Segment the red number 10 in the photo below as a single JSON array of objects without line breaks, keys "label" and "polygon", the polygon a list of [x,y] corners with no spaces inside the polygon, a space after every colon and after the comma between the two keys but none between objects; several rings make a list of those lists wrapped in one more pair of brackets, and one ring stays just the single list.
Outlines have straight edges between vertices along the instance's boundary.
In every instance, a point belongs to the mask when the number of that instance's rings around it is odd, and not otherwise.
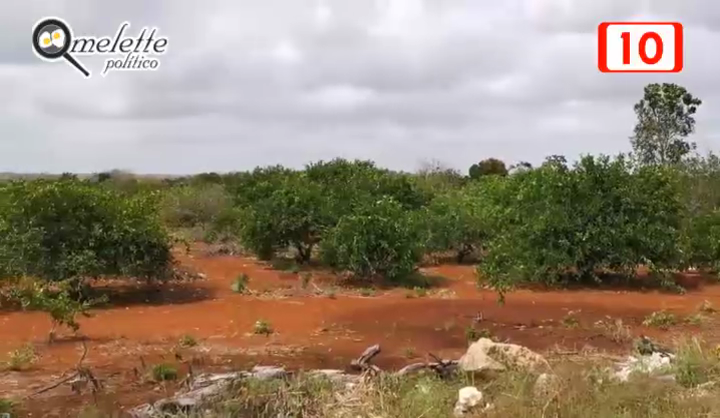
[{"label": "red number 10", "polygon": [[[655,32],[646,32],[641,36],[639,43],[639,56],[644,63],[650,65],[656,64],[662,58],[663,52],[663,43],[661,37]],[[627,65],[630,64],[630,32],[623,32],[621,36],[623,40],[623,64]],[[656,43],[656,49],[655,54],[652,58],[647,55],[647,43],[651,39]]]}]

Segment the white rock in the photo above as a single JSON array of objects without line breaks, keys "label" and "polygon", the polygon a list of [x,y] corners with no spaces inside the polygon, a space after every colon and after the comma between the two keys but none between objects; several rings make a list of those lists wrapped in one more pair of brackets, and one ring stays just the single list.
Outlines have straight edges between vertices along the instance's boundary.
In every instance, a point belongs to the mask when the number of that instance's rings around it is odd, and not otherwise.
[{"label": "white rock", "polygon": [[539,354],[523,346],[505,343],[497,343],[487,338],[481,338],[470,346],[459,362],[459,367],[465,371],[475,371],[492,370],[501,371],[509,368],[514,369],[521,369],[533,371],[543,368],[548,368],[548,364],[545,358]]},{"label": "white rock", "polygon": [[458,393],[458,400],[455,405],[454,410],[454,414],[457,418],[463,416],[481,403],[483,399],[483,394],[475,387],[470,386],[459,389]]},{"label": "white rock", "polygon": [[648,374],[668,368],[674,358],[674,355],[655,352],[648,356],[643,356],[637,357],[631,356],[624,362],[618,364],[619,368],[615,373],[615,377],[621,381],[628,381],[631,374],[636,372]]}]

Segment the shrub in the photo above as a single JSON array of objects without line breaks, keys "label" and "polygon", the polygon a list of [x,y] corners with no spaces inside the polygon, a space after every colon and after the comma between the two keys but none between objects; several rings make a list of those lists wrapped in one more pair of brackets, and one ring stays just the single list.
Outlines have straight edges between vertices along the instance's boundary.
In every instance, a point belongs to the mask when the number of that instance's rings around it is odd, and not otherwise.
[{"label": "shrub", "polygon": [[418,231],[411,217],[401,205],[392,198],[383,198],[360,209],[357,213],[342,217],[337,226],[330,231],[321,245],[321,253],[325,262],[336,269],[349,271],[359,278],[383,277],[391,281],[397,281],[412,273],[421,256],[421,248]]},{"label": "shrub", "polygon": [[52,181],[36,180],[25,182],[14,182],[4,187],[5,200],[0,208],[0,257],[3,261],[0,273],[2,277],[30,276],[49,281],[73,280],[77,283],[84,279],[105,276],[130,276],[149,280],[170,278],[172,263],[170,238],[157,217],[157,194],[151,194],[134,197],[122,197],[115,192],[84,182],[73,180]]},{"label": "shrub", "polygon": [[340,217],[350,214],[357,208],[384,197],[391,197],[403,207],[407,209],[418,209],[427,204],[431,196],[417,187],[411,176],[376,167],[375,162],[358,160],[352,161],[339,158],[329,161],[320,161],[307,165],[305,170],[308,180],[319,185],[330,202],[328,209],[332,215],[332,225],[336,224]]},{"label": "shrub", "polygon": [[675,171],[664,167],[643,167],[635,170],[624,158],[585,157],[571,169],[556,159],[537,169],[523,172],[486,184],[485,195],[489,205],[489,224],[494,226],[487,244],[487,250],[477,272],[501,293],[518,283],[533,282],[554,285],[573,281],[600,280],[596,273],[601,270],[628,274],[641,264],[648,265],[651,269],[661,271],[678,267],[682,257],[678,243],[682,224],[682,208]]},{"label": "shrub", "polygon": [[163,363],[161,364],[157,364],[153,367],[151,372],[153,380],[157,382],[160,382],[176,380],[178,376],[178,371],[174,366],[167,364]]},{"label": "shrub", "polygon": [[229,198],[223,186],[218,184],[205,184],[201,186],[183,186],[170,189],[165,192],[161,206],[161,216],[166,225],[173,227],[191,227],[199,225],[208,225],[221,215],[230,205]]},{"label": "shrub", "polygon": [[248,291],[247,287],[250,280],[248,274],[242,273],[236,277],[233,281],[231,285],[231,290],[236,293],[244,294]]},{"label": "shrub", "polygon": [[258,335],[262,335],[269,336],[275,332],[271,324],[267,321],[261,319],[256,321],[253,327],[253,333]]},{"label": "shrub", "polygon": [[240,229],[241,238],[244,246],[254,252],[262,259],[269,259],[275,251],[291,246],[296,250],[298,261],[305,262],[310,259],[314,247],[320,240],[324,229],[329,222],[325,204],[327,201],[318,185],[308,181],[305,175],[301,173],[287,177],[276,184],[276,188],[264,198],[257,201],[250,207],[244,209]]},{"label": "shrub", "polygon": [[480,248],[489,233],[489,228],[486,224],[486,220],[481,207],[483,203],[479,185],[473,184],[462,190],[454,191],[438,196],[424,209],[417,212],[419,223],[423,225],[426,233],[425,241],[425,249],[430,252],[441,251],[455,251],[457,255],[457,261],[461,262],[469,255]]},{"label": "shrub", "polygon": [[205,235],[205,240],[212,242],[223,242],[223,243],[239,241],[242,236],[243,215],[244,213],[243,209],[236,207],[227,207],[216,215],[207,227]]},{"label": "shrub", "polygon": [[29,369],[37,360],[38,358],[37,352],[32,344],[26,344],[21,347],[9,353],[5,366],[8,370],[15,371],[21,371]]},{"label": "shrub", "polygon": [[191,335],[187,334],[183,334],[180,338],[178,342],[178,346],[182,348],[189,348],[194,347],[198,345],[196,338]]},{"label": "shrub", "polygon": [[279,165],[253,169],[253,172],[241,172],[229,174],[225,178],[225,184],[235,206],[240,207],[249,207],[273,193],[280,183],[297,172],[293,170]]}]

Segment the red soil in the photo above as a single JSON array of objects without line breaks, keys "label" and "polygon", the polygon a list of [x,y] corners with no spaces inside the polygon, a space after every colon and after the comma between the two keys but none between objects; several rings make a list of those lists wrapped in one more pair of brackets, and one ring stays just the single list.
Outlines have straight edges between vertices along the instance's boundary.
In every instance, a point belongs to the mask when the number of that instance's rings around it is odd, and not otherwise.
[{"label": "red soil", "polygon": [[[154,290],[135,285],[116,289],[112,307],[95,310],[93,318],[80,318],[82,334],[88,337],[89,354],[84,363],[106,382],[106,393],[97,400],[102,405],[131,407],[166,395],[135,377],[135,370],[142,370],[142,361],[149,365],[162,361],[177,363],[173,348],[182,335],[190,334],[200,342],[198,348],[179,350],[184,360],[195,358],[196,370],[214,370],[245,367],[257,363],[308,368],[343,368],[367,346],[378,342],[384,349],[377,362],[380,367],[396,367],[407,362],[411,350],[422,356],[429,351],[444,357],[459,357],[467,347],[465,331],[479,311],[484,319],[477,327],[489,329],[495,336],[542,351],[558,346],[576,350],[587,345],[610,351],[627,350],[591,326],[594,322],[607,317],[619,318],[632,327],[635,334],[642,332],[662,337],[662,332],[641,328],[641,322],[648,313],[665,309],[682,314],[691,314],[704,299],[720,307],[720,286],[706,286],[683,295],[611,291],[561,291],[543,292],[519,291],[509,294],[505,305],[499,305],[495,293],[476,289],[473,267],[449,265],[425,269],[425,274],[444,277],[443,288],[421,298],[408,298],[406,289],[381,291],[370,297],[361,297],[355,291],[339,290],[335,299],[302,289],[297,275],[273,270],[251,258],[224,256],[206,257],[196,248],[191,256],[179,255],[182,263],[205,274],[207,279],[194,282],[169,284]],[[23,396],[56,381],[59,375],[73,368],[79,357],[78,340],[67,339],[48,346],[46,339],[50,324],[47,314],[30,312],[0,312],[0,356],[29,342],[35,345],[41,356],[30,371],[6,372],[0,378],[0,397]],[[93,398],[89,395],[73,395],[68,388],[62,387],[29,399],[25,413],[45,417],[66,417]],[[249,274],[251,289],[289,296],[284,298],[240,295],[230,291],[230,283],[240,273]],[[253,324],[259,319],[267,320],[277,332],[269,337],[252,335]],[[575,328],[564,327],[560,321],[572,310],[582,325]],[[324,289],[332,279],[328,274],[315,272],[313,282]],[[188,367],[180,364],[179,369],[183,373]]]}]

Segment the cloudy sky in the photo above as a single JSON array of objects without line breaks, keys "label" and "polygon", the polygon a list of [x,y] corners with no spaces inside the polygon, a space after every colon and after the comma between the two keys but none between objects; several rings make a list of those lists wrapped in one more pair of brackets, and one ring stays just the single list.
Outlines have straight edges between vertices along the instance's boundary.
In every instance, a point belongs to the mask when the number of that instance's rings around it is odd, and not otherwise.
[{"label": "cloudy sky", "polygon": [[[260,165],[279,164],[298,167],[310,161],[338,157],[371,159],[387,167],[410,170],[431,159],[463,170],[481,158],[496,157],[511,163],[523,160],[535,163],[552,154],[565,154],[571,160],[582,154],[627,152],[634,119],[632,108],[646,83],[667,81],[682,84],[705,102],[698,113],[695,140],[703,151],[720,149],[720,4],[717,0],[319,0],[31,0],[6,0],[0,21],[0,172],[91,172],[117,168],[146,173],[181,173],[242,170]],[[77,35],[112,35],[123,20],[131,21],[130,35],[145,25],[156,26],[171,40],[158,72],[116,72],[100,78],[103,58],[78,57],[95,75],[89,80],[65,63],[43,63],[33,55],[29,41],[33,23],[50,14],[66,19]],[[607,20],[674,20],[685,24],[685,70],[678,75],[602,74],[597,69],[597,24]]]}]

